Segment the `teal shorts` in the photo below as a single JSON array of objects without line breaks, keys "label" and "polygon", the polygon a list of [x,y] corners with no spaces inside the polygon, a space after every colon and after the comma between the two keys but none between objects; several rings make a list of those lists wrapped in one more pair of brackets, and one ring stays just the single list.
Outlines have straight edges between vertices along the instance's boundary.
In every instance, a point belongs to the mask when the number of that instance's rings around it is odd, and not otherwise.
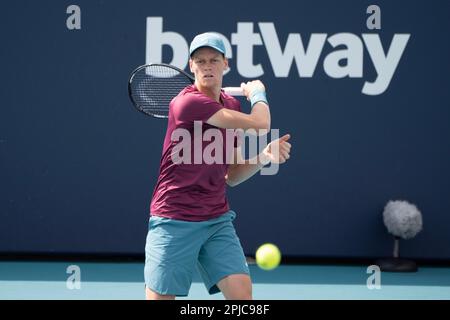
[{"label": "teal shorts", "polygon": [[232,223],[236,216],[235,212],[231,210],[217,218],[200,222],[193,222],[177,220],[155,216],[151,216],[145,249],[146,257],[144,273],[146,286],[155,292],[164,295],[187,296],[196,270],[197,269],[209,293],[212,294],[220,292],[216,284],[226,276],[234,274],[249,274],[249,270],[241,244]]}]

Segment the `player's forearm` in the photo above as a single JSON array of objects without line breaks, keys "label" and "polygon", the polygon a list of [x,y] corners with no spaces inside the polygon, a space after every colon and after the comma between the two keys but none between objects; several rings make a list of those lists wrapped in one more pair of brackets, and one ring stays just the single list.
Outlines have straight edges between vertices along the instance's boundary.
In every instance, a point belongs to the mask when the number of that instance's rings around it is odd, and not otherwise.
[{"label": "player's forearm", "polygon": [[271,119],[270,110],[268,105],[262,102],[257,102],[253,107],[250,115],[254,121],[254,125],[251,127],[257,130],[261,129],[269,131],[270,129],[271,123]]},{"label": "player's forearm", "polygon": [[233,187],[247,180],[261,170],[265,165],[269,163],[268,159],[263,153],[251,159],[245,160],[245,163],[239,164],[233,164],[229,165],[227,175],[227,184],[232,187]]}]

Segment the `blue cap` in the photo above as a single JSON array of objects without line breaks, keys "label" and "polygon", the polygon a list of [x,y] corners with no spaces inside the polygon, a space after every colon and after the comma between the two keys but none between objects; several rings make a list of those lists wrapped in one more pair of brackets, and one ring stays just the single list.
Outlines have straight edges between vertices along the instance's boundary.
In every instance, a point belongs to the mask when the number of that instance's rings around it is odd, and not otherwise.
[{"label": "blue cap", "polygon": [[190,48],[190,56],[192,56],[193,52],[198,49],[202,47],[209,47],[214,49],[225,55],[225,51],[226,52],[224,43],[220,36],[214,33],[209,32],[207,33],[200,34],[195,37],[191,43]]}]

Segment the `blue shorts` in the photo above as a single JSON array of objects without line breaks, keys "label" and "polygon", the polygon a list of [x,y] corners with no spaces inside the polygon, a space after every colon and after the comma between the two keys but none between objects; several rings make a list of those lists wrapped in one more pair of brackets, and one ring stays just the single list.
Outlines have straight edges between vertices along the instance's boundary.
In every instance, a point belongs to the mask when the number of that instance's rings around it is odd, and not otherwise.
[{"label": "blue shorts", "polygon": [[146,286],[155,292],[164,295],[187,296],[190,288],[195,270],[197,268],[209,293],[212,294],[220,292],[216,284],[223,278],[232,274],[249,274],[249,270],[243,250],[232,223],[236,216],[235,212],[231,210],[217,218],[206,221],[192,222],[177,220],[155,216],[151,216],[149,223],[149,229],[145,246],[146,259],[144,272]]}]

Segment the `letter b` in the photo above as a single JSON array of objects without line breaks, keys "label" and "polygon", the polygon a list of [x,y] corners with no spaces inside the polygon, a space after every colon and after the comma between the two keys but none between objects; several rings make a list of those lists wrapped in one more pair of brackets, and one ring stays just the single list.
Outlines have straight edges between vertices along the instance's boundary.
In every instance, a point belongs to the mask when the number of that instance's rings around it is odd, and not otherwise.
[{"label": "letter b", "polygon": [[172,61],[166,63],[173,65],[184,70],[187,64],[187,59],[189,51],[187,43],[183,36],[175,32],[163,32],[163,17],[147,17],[147,32],[146,39],[147,37],[146,50],[146,64],[157,63],[162,63],[162,51],[164,45],[167,45],[171,47],[173,54]]}]

